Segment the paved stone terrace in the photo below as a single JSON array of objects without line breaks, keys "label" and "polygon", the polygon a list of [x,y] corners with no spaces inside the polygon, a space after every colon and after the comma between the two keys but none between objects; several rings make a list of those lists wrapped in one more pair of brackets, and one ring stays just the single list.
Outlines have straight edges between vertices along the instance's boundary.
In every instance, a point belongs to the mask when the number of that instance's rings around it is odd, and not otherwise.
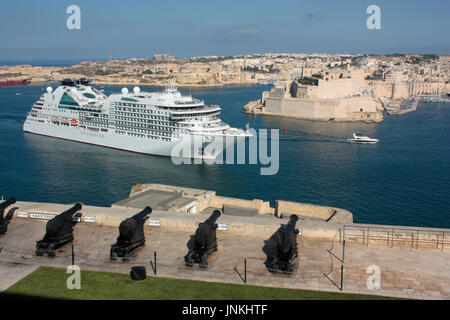
[{"label": "paved stone terrace", "polygon": [[[263,264],[266,257],[262,250],[265,238],[248,236],[242,237],[218,231],[219,249],[209,260],[209,269],[203,270],[196,266],[192,268],[185,267],[183,258],[187,251],[187,242],[193,232],[169,232],[156,228],[145,228],[147,245],[135,251],[129,262],[109,261],[109,248],[118,235],[118,228],[83,224],[77,224],[74,233],[75,263],[83,270],[95,270],[128,273],[132,265],[146,265],[148,275],[153,275],[149,263],[153,256],[153,251],[157,252],[157,276],[242,284],[241,280],[232,268],[236,266],[243,274],[245,257],[247,261],[247,283],[250,285],[331,291],[339,292],[338,288],[324,276],[325,272],[340,287],[340,261],[335,257],[342,258],[342,244],[338,242],[314,240],[298,236],[299,250],[298,268],[292,276],[269,273]],[[449,250],[378,246],[351,242],[346,244],[345,249],[343,292],[384,295],[399,297],[425,299],[450,299],[450,257]],[[52,260],[46,256],[38,257],[34,255],[35,241],[43,239],[46,221],[22,219],[14,219],[9,226],[7,234],[0,236],[0,245],[3,249],[0,255],[0,291],[5,289],[40,265],[65,267],[71,264],[71,245],[64,246]],[[365,272],[369,265],[378,265],[381,271],[381,290],[367,290],[367,280],[370,275]],[[333,257],[326,249],[332,249]]]}]

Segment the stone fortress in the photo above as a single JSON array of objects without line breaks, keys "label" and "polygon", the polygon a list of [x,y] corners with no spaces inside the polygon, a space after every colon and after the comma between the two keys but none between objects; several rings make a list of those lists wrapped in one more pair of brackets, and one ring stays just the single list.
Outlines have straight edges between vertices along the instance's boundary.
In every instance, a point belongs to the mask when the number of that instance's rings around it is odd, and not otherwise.
[{"label": "stone fortress", "polygon": [[[129,197],[106,207],[83,206],[81,219],[74,232],[75,263],[83,270],[92,270],[128,273],[131,266],[137,264],[148,264],[154,253],[158,253],[158,272],[155,276],[229,283],[243,283],[233,268],[241,270],[245,258],[247,262],[247,284],[262,286],[357,293],[421,299],[450,299],[450,279],[447,271],[450,260],[450,230],[446,229],[358,224],[353,222],[353,214],[344,209],[277,200],[275,207],[271,207],[269,202],[257,199],[249,200],[218,196],[215,191],[156,184],[138,184],[131,189]],[[70,246],[62,247],[52,259],[33,254],[36,241],[42,238],[45,231],[45,222],[67,209],[70,205],[18,201],[9,209],[13,216],[7,233],[0,236],[2,251],[0,258],[0,290],[4,290],[40,265],[65,267],[71,263]],[[299,215],[297,226],[300,230],[297,240],[299,255],[295,262],[295,272],[291,275],[282,275],[269,273],[264,266],[265,255],[263,248],[266,241],[293,214]],[[217,233],[220,248],[210,259],[208,269],[199,271],[184,266],[183,257],[186,253],[186,242],[196,229],[199,222],[203,221],[216,209],[220,209],[223,213],[218,220],[219,227]],[[120,222],[142,210],[147,204],[153,208],[150,218],[145,225],[146,242],[144,247],[133,253],[129,262],[111,262],[108,258],[109,248],[116,238]],[[381,286],[377,288],[368,287],[368,268],[376,265],[381,271]]]},{"label": "stone fortress", "polygon": [[398,102],[407,98],[418,98],[430,96],[447,95],[450,88],[448,83],[449,65],[449,56],[441,56],[435,61],[425,63],[421,58],[403,56],[397,57],[377,57],[355,58],[335,64],[331,63],[326,66],[322,63],[316,64],[305,64],[300,75],[292,80],[279,81],[272,90],[263,92],[262,98],[256,101],[252,101],[243,107],[243,113],[284,116],[309,120],[324,121],[354,121],[379,122],[383,120],[384,101]]},{"label": "stone fortress", "polygon": [[245,113],[256,113],[270,115],[278,115],[309,120],[324,121],[355,121],[378,122],[383,121],[382,108],[380,103],[373,95],[368,87],[364,87],[365,82],[363,70],[355,70],[345,77],[327,79],[319,79],[312,77],[302,77],[301,79],[280,83],[271,90],[263,92],[262,100],[248,104],[244,108]]}]

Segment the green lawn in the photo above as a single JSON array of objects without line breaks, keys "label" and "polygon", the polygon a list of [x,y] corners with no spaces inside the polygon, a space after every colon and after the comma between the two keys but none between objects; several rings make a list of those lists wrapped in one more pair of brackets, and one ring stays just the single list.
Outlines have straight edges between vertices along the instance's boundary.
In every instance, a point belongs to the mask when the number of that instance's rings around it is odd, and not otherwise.
[{"label": "green lawn", "polygon": [[384,297],[312,291],[262,287],[247,285],[228,284],[154,277],[148,277],[143,281],[132,281],[129,275],[103,272],[81,271],[81,290],[69,290],[66,286],[67,279],[70,275],[64,269],[41,267],[2,293],[0,293],[0,298],[40,297],[60,299],[124,299],[193,300],[207,299],[212,300],[270,300],[282,300],[315,299],[319,300],[330,299],[336,300],[347,299],[381,299]]}]

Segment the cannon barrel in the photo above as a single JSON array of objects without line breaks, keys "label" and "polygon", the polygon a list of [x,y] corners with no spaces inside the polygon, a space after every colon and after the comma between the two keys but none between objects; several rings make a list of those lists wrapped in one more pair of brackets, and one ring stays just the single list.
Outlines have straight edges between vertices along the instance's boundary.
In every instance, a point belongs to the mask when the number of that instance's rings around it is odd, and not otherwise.
[{"label": "cannon barrel", "polygon": [[74,206],[56,216],[47,222],[46,229],[50,234],[56,234],[60,228],[64,225],[65,221],[70,219],[71,221],[74,214],[82,209],[82,205],[80,203],[76,203]]},{"label": "cannon barrel", "polygon": [[69,215],[73,216],[76,212],[81,210],[82,209],[82,205],[80,203],[76,203],[74,206],[60,214],[63,215]]},{"label": "cannon barrel", "polygon": [[138,225],[143,223],[147,218],[147,214],[148,216],[152,211],[151,207],[147,206],[140,212],[131,217],[127,218],[120,223],[119,228],[119,233],[121,238],[128,239],[128,240],[132,238],[133,234],[133,233],[138,226]]},{"label": "cannon barrel", "polygon": [[138,219],[137,220],[146,218],[147,215],[151,214],[152,210],[152,208],[150,206],[146,206],[143,210],[135,215],[134,218]]},{"label": "cannon barrel", "polygon": [[6,209],[7,207],[15,203],[16,203],[16,199],[13,197],[11,197],[11,198],[1,203],[0,204],[0,211],[2,211]]},{"label": "cannon barrel", "polygon": [[293,230],[295,230],[297,221],[298,221],[298,216],[296,215],[291,215],[289,219],[289,221],[287,225],[287,228]]},{"label": "cannon barrel", "polygon": [[211,225],[215,224],[217,219],[220,217],[221,213],[219,210],[215,210],[212,214],[204,223],[210,225]]}]

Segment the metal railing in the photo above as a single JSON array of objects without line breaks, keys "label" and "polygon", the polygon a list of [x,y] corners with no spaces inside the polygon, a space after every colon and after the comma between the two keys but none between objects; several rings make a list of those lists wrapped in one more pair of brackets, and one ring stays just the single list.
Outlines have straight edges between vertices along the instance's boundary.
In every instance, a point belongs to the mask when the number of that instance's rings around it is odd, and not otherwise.
[{"label": "metal railing", "polygon": [[396,244],[398,245],[409,246],[417,249],[420,247],[434,247],[442,251],[446,248],[450,247],[450,231],[440,230],[432,230],[409,228],[382,226],[361,226],[345,225],[343,229],[342,239],[340,240],[360,241],[364,244],[369,245],[370,242],[384,242],[388,247],[392,247]]}]

